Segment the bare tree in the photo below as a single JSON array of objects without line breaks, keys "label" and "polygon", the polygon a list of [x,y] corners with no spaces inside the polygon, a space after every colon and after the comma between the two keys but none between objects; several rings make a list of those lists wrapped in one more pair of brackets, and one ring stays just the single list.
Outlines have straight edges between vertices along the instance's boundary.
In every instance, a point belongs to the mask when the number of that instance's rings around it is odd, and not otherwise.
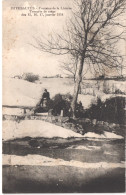
[{"label": "bare tree", "polygon": [[[71,19],[69,21],[66,25],[66,34],[60,34],[54,33],[56,34],[50,36],[50,38],[44,40],[40,38],[36,38],[36,43],[37,43],[35,47],[44,52],[48,52],[52,54],[60,55],[69,54],[74,57],[78,55],[78,60],[76,74],[76,80],[74,86],[74,91],[73,98],[71,106],[74,115],[76,107],[77,98],[78,98],[79,87],[82,80],[83,69],[87,63],[89,66],[93,66],[94,70],[99,71],[104,68],[105,69],[112,69],[110,68],[120,69],[120,65],[122,64],[122,56],[117,48],[117,44],[120,39],[124,39],[124,28],[125,26],[123,21],[118,19],[125,13],[126,1],[124,0],[75,0],[75,9],[72,13]],[[114,30],[117,28],[118,30]]]},{"label": "bare tree", "polygon": [[[63,70],[65,74],[65,75],[70,76],[72,76],[75,84],[76,80],[76,74],[77,70],[78,58],[77,57],[73,57],[72,55],[72,57],[64,61],[60,62],[61,63],[60,68],[61,66],[61,70]],[[82,78],[83,77],[84,78],[87,73],[89,69],[88,65],[87,68],[83,70]]]},{"label": "bare tree", "polygon": [[64,73],[68,76],[72,76],[75,83],[76,79],[76,75],[77,67],[78,59],[72,56],[71,58],[66,61],[66,60],[62,62],[59,62],[62,64],[60,66],[61,70],[66,71]]}]

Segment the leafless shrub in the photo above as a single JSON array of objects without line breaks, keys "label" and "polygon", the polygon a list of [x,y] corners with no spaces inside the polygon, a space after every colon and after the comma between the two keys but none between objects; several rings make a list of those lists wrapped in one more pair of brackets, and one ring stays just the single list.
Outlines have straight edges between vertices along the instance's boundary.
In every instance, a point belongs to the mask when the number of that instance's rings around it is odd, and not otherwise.
[{"label": "leafless shrub", "polygon": [[24,73],[22,77],[22,79],[26,80],[30,82],[34,82],[38,80],[39,80],[39,76],[32,73]]}]

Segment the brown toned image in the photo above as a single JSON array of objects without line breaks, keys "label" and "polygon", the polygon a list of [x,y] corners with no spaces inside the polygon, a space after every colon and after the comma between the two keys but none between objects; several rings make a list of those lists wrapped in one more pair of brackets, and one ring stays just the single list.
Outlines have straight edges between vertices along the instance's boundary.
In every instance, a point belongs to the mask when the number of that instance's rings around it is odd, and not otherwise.
[{"label": "brown toned image", "polygon": [[120,193],[125,192],[125,138],[126,120],[125,121],[126,102],[126,0],[19,0],[3,0],[2,5],[2,35],[3,43],[2,47],[3,59],[3,67],[2,80],[3,84],[2,101],[2,193]]}]

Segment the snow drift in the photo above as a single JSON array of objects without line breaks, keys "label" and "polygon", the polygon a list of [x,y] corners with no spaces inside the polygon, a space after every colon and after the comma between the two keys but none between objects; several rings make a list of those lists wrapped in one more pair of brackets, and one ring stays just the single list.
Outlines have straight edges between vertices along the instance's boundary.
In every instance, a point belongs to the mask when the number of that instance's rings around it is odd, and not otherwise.
[{"label": "snow drift", "polygon": [[18,79],[6,78],[4,78],[3,85],[4,83],[3,89],[6,89],[3,92],[3,105],[16,106],[35,106],[38,102],[40,98],[41,93],[42,95],[42,90],[43,90],[41,85]]},{"label": "snow drift", "polygon": [[62,127],[54,125],[54,124],[43,121],[37,120],[23,120],[25,121],[20,121],[20,123],[18,123],[14,121],[4,121],[3,124],[3,140],[6,140],[18,138],[22,138],[27,136],[32,137],[44,137],[48,138],[59,137],[63,138],[74,137],[81,137],[83,136],[79,134],[74,132],[71,130],[66,129]]},{"label": "snow drift", "polygon": [[54,125],[54,124],[39,120],[24,120],[19,122],[6,120],[7,121],[3,121],[3,140],[9,140],[19,138],[28,137],[34,137],[32,138],[39,137],[51,138],[55,137],[66,138],[72,137],[91,138],[95,138],[102,139],[106,138],[119,139],[123,139],[123,137],[119,135],[113,134],[115,133],[106,132],[105,133],[100,135],[92,132],[89,132],[84,135],[82,135],[73,131],[69,129],[66,129],[62,127]]}]

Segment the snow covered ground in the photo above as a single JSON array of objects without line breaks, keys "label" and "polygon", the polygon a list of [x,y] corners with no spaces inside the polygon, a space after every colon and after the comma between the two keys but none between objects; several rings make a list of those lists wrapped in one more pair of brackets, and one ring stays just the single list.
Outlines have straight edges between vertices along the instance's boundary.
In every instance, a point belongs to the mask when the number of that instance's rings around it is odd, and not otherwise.
[{"label": "snow covered ground", "polygon": [[35,106],[39,100],[42,93],[42,86],[40,84],[30,83],[30,82],[18,79],[7,78],[3,78],[3,105],[18,106]]},{"label": "snow covered ground", "polygon": [[27,136],[32,137],[44,137],[48,138],[59,137],[65,138],[72,137],[81,137],[83,136],[79,134],[74,132],[71,130],[66,129],[44,121],[38,120],[23,120],[25,121],[20,121],[20,123],[18,123],[15,121],[3,121],[3,140],[6,140],[18,138],[22,138]]},{"label": "snow covered ground", "polygon": [[117,163],[97,162],[99,163],[86,163],[78,161],[73,160],[71,161],[66,161],[62,159],[58,159],[50,158],[45,156],[37,155],[29,155],[25,156],[9,155],[3,154],[3,165],[24,165],[41,166],[69,166],[81,168],[89,169],[98,169],[102,167],[104,169],[110,169],[121,168],[125,168],[125,162]]},{"label": "snow covered ground", "polygon": [[106,138],[119,139],[123,139],[123,137],[119,135],[113,134],[115,133],[105,132],[104,130],[104,134],[101,134],[101,135],[91,132],[85,133],[87,134],[82,135],[73,131],[69,129],[66,129],[62,127],[54,125],[54,124],[39,120],[24,120],[19,122],[6,120],[4,121],[3,122],[3,139],[4,141],[13,139],[26,137],[28,136],[33,138],[38,137],[52,138],[55,137],[67,138],[72,137],[93,138],[102,139]]},{"label": "snow covered ground", "polygon": [[[68,79],[62,79],[56,78],[48,79],[50,78],[42,79],[41,85],[40,83],[32,83],[24,80],[11,78],[5,78],[7,77],[3,78],[3,105],[16,106],[25,106],[34,107],[39,101],[42,95],[44,88],[47,88],[50,93],[50,95],[51,99],[55,95],[59,93],[64,94],[68,93],[73,94],[73,89],[74,89],[72,80]],[[81,94],[79,94],[78,101],[81,101],[84,107],[85,108],[89,108],[91,104],[92,103],[96,103],[97,99],[97,97],[99,97],[104,101],[107,99],[112,98],[110,97],[120,96],[120,95],[106,94],[101,91],[103,90],[97,90],[95,84],[96,86],[96,81],[92,81],[88,80],[90,81],[84,81],[90,83],[90,86],[92,83],[92,89],[94,86],[95,91],[95,95],[90,94],[90,93],[85,95]],[[116,88],[121,89],[123,90],[121,91],[125,91],[125,82],[116,82]],[[113,83],[113,81],[108,81],[110,86],[110,88]],[[90,92],[90,88],[87,88],[87,93]],[[126,97],[126,95],[121,95],[122,96]],[[11,111],[12,110],[8,111],[11,112]]]},{"label": "snow covered ground", "polygon": [[[114,182],[116,177],[115,173],[117,172],[117,182],[113,184],[112,189],[115,189],[123,180],[125,164],[124,159],[123,148],[124,138],[121,136],[114,133],[105,131],[101,135],[90,131],[82,135],[77,133],[69,129],[54,125],[54,124],[40,120],[22,120],[18,121],[8,120],[3,120],[3,129],[2,133],[3,143],[3,189],[5,193],[23,193],[22,189],[24,188],[26,193],[30,192],[40,192],[38,193],[47,192],[51,188],[50,184],[52,183],[59,191],[55,192],[64,192],[65,186],[70,189],[73,189],[73,192],[85,192],[85,188],[80,190],[80,186],[87,185],[87,181],[90,180],[93,184],[92,179],[99,177],[98,190],[101,185],[101,181],[106,182],[106,177],[101,179],[102,174],[108,175],[107,176],[108,185]],[[52,83],[52,79],[43,79],[42,83],[31,83],[23,80],[6,78],[3,83],[3,87],[4,91],[3,96],[3,105],[14,106],[18,108],[13,108],[3,107],[3,114],[16,115],[23,115],[23,109],[17,107],[22,107],[20,106],[32,107],[36,105],[41,97],[44,88],[47,88],[50,93],[51,97],[58,93],[64,94],[69,93],[73,94],[73,84],[69,82],[64,83],[63,79],[54,79]],[[102,91],[98,91],[96,96],[88,94],[86,95],[79,95],[79,100],[82,101],[84,108],[88,108],[92,102],[95,103],[97,99],[97,95],[101,97],[103,101],[107,98],[114,96],[110,94],[105,95]],[[33,148],[33,147],[30,143],[35,140],[39,140],[39,146]],[[114,146],[115,139],[123,139],[118,142]],[[56,146],[61,149],[63,144],[66,148],[59,151]],[[43,192],[44,186],[47,186],[47,190]],[[28,139],[20,139],[20,138],[31,137]],[[111,178],[112,172],[113,170],[113,181]],[[57,139],[45,139],[48,138],[54,138],[57,137]],[[70,139],[61,139],[63,138],[72,138]],[[106,186],[103,185],[107,192]],[[120,170],[122,171],[121,176],[120,175]],[[92,186],[88,187],[92,190]],[[13,140],[17,138],[19,140]],[[80,140],[77,143],[76,140]],[[40,183],[40,189],[38,186]]]},{"label": "snow covered ground", "polygon": [[[58,93],[64,94],[69,93],[73,94],[72,93],[73,88],[73,84],[71,80],[69,79],[65,80],[56,78],[51,83],[52,79],[43,79],[43,81],[41,84],[37,83],[33,83],[26,81],[18,79],[8,78],[3,78],[3,89],[5,89],[3,92],[3,105],[14,106],[20,106],[33,107],[37,104],[41,97],[43,92],[44,88],[47,88],[49,90],[51,97]],[[27,120],[23,121],[20,121],[20,124],[15,121],[3,121],[3,139],[6,140],[10,139],[26,137],[26,136],[35,137],[48,137],[46,138],[59,137],[65,138],[72,137],[86,137],[90,139],[95,138],[95,139],[106,138],[120,139],[123,137],[109,132],[103,132],[105,133],[101,135],[91,132],[87,133],[83,136],[70,130],[57,126],[53,124],[47,123],[43,121],[37,120]],[[111,97],[115,97],[116,95],[109,94],[105,94],[101,91],[97,91],[97,95],[98,96],[88,95],[79,95],[79,101],[81,101],[84,107],[84,108],[88,108],[93,101],[94,104],[97,100],[97,96],[101,97],[102,101],[104,101],[109,98]],[[23,115],[23,109],[15,108],[5,108],[4,106],[3,110],[3,114],[16,115]],[[122,95],[120,96],[124,96],[126,95]]]}]

